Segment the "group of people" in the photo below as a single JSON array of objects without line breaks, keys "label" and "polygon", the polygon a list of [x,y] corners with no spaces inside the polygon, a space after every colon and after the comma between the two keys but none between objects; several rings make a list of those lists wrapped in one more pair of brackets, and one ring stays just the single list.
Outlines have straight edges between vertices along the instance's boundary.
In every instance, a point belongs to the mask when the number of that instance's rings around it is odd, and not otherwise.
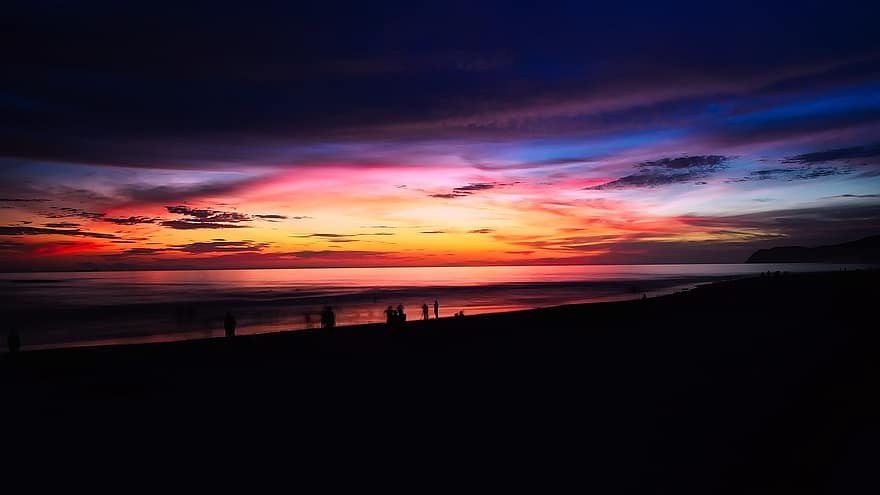
[{"label": "group of people", "polygon": [[[396,309],[389,305],[384,312],[386,315],[386,322],[389,324],[402,323],[406,321],[406,314],[403,305],[399,304]],[[429,320],[429,307],[426,302],[421,306],[422,312],[423,320]],[[434,300],[433,308],[435,319],[439,318],[439,304],[437,300]]]},{"label": "group of people", "polygon": [[[406,315],[403,304],[399,304],[396,309],[389,305],[385,311],[387,324],[393,324],[402,323],[406,321]],[[336,321],[336,316],[332,306],[327,305],[321,310],[321,328],[331,328],[335,327]],[[224,327],[226,337],[234,337],[237,323],[235,318],[230,312],[226,312],[224,319]],[[422,312],[423,320],[429,320],[429,306],[425,302],[422,306]],[[433,310],[435,319],[439,318],[439,303],[436,299],[433,304]],[[456,316],[463,316],[463,310],[460,314],[456,312]],[[308,313],[305,314],[308,322]]]},{"label": "group of people", "polygon": [[[426,303],[422,305],[423,320],[429,320],[429,308]],[[435,317],[435,319],[439,318],[439,305],[437,300],[435,300],[433,305],[433,309]]]}]

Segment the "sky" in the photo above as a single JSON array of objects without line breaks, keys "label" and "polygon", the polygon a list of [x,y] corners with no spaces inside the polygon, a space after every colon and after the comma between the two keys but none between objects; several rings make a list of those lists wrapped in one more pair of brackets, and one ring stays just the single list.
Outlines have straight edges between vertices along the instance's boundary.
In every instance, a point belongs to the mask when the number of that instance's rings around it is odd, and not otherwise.
[{"label": "sky", "polygon": [[880,9],[875,2],[356,2],[108,2],[30,1],[5,5],[0,27],[4,69],[0,84],[0,271],[137,269],[743,262],[756,249],[775,246],[836,244],[880,233]]}]

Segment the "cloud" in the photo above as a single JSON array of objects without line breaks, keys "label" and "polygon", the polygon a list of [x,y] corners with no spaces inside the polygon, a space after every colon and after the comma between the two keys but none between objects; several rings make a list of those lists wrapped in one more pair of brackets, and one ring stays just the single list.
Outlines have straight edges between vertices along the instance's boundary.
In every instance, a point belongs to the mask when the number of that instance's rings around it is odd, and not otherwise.
[{"label": "cloud", "polygon": [[81,231],[77,229],[68,230],[64,229],[42,228],[15,226],[0,227],[0,235],[57,235],[76,236],[107,239],[118,239],[119,237],[115,235],[102,233]]},{"label": "cloud", "polygon": [[128,249],[119,254],[123,256],[132,256],[153,255],[172,252],[179,252],[191,254],[222,253],[252,253],[259,252],[268,247],[269,243],[259,243],[248,240],[243,241],[227,241],[195,242],[187,244],[174,245],[170,247],[156,248],[145,248],[141,247]]},{"label": "cloud", "polygon": [[[288,217],[284,215],[276,214],[254,214],[256,215],[252,215],[257,218],[270,220],[275,219],[280,220],[284,219],[288,219]],[[298,218],[303,218],[301,217],[295,217]]]},{"label": "cloud", "polygon": [[48,218],[61,218],[78,217],[96,220],[104,217],[106,213],[89,212],[78,208],[68,207],[50,207],[55,210],[61,213],[47,215]]},{"label": "cloud", "polygon": [[679,217],[680,221],[688,225],[715,230],[720,229],[784,234],[787,238],[797,240],[807,245],[848,241],[880,233],[880,204],[851,204],[846,206],[838,205],[812,208],[784,209],[738,215],[720,216],[689,216]]},{"label": "cloud", "polygon": [[50,201],[47,199],[38,198],[34,199],[28,199],[8,198],[0,198],[0,202],[45,202]]},{"label": "cloud", "polygon": [[299,258],[355,258],[367,256],[387,256],[394,253],[378,251],[360,251],[354,250],[350,251],[346,250],[326,250],[316,251],[307,250],[301,251],[287,253],[287,255]]},{"label": "cloud", "polygon": [[430,194],[429,197],[444,199],[452,199],[467,196],[467,194],[445,193],[438,193],[434,194]]},{"label": "cloud", "polygon": [[207,222],[196,222],[184,220],[171,220],[169,221],[162,221],[159,225],[179,230],[206,229],[220,229],[243,228],[247,228],[250,226],[243,225]]},{"label": "cloud", "polygon": [[67,222],[57,222],[55,223],[48,223],[44,224],[44,226],[52,228],[59,228],[63,229],[68,228],[78,227],[81,225],[77,223]]},{"label": "cloud", "polygon": [[833,167],[829,167],[777,168],[760,170],[751,172],[748,176],[737,179],[731,179],[725,182],[731,183],[770,180],[785,180],[789,181],[802,180],[807,180],[830,176],[840,175],[844,175],[852,173],[852,169]]},{"label": "cloud", "polygon": [[444,231],[434,230],[432,231],[422,231],[419,233],[424,234],[443,234],[447,233]]},{"label": "cloud", "polygon": [[730,157],[718,155],[700,155],[698,156],[685,156],[674,158],[664,158],[659,160],[643,162],[636,166],[639,170],[637,173],[594,186],[585,187],[584,190],[608,190],[634,188],[651,188],[666,185],[698,181],[704,179],[725,168]]},{"label": "cloud", "polygon": [[311,237],[332,238],[339,238],[352,237],[358,234],[347,234],[325,233],[314,233],[304,236],[300,237]]},{"label": "cloud", "polygon": [[242,213],[234,212],[227,212],[209,209],[197,209],[181,205],[177,206],[166,206],[167,212],[183,215],[190,218],[183,219],[189,222],[207,222],[205,223],[217,222],[234,223],[251,221],[250,216]]},{"label": "cloud", "polygon": [[880,194],[843,194],[841,195],[831,196],[827,198],[876,198],[880,197]]},{"label": "cloud", "polygon": [[466,197],[480,191],[492,189],[500,185],[511,185],[509,184],[479,183],[471,183],[466,185],[453,188],[451,193],[441,193],[429,194],[429,197],[444,199],[452,199]]},{"label": "cloud", "polygon": [[145,255],[152,255],[170,251],[174,251],[174,249],[166,248],[132,248],[124,251],[120,254],[127,256],[128,255],[136,256]]},{"label": "cloud", "polygon": [[467,185],[454,188],[452,192],[461,193],[471,193],[475,191],[479,191],[491,189],[495,187],[495,185],[486,183],[471,183]]},{"label": "cloud", "polygon": [[805,164],[824,163],[834,161],[846,161],[851,162],[857,159],[870,158],[880,158],[880,144],[869,145],[835,149],[809,153],[788,157],[782,160],[782,163],[789,164]]},{"label": "cloud", "polygon": [[236,181],[208,182],[202,182],[192,185],[181,186],[163,185],[159,186],[153,185],[132,184],[120,186],[116,191],[117,196],[128,198],[133,201],[151,203],[161,203],[174,201],[189,200],[206,197],[219,197],[233,193],[253,183],[259,179],[249,178]]},{"label": "cloud", "polygon": [[482,229],[477,229],[468,231],[468,233],[483,234],[488,234],[494,232],[494,229],[488,228],[480,228]]},{"label": "cloud", "polygon": [[141,216],[132,216],[125,218],[102,218],[103,221],[120,225],[150,224],[158,222],[161,219]]},{"label": "cloud", "polygon": [[259,252],[270,245],[267,243],[256,243],[252,241],[217,241],[213,242],[199,242],[183,245],[175,245],[176,250],[183,252],[194,254],[215,253],[250,252]]},{"label": "cloud", "polygon": [[235,224],[242,222],[248,222],[252,220],[250,216],[242,213],[221,211],[217,210],[192,208],[184,205],[166,206],[166,210],[170,213],[182,215],[186,218],[179,220],[174,220],[162,221],[160,225],[180,230],[243,228],[248,226]]}]

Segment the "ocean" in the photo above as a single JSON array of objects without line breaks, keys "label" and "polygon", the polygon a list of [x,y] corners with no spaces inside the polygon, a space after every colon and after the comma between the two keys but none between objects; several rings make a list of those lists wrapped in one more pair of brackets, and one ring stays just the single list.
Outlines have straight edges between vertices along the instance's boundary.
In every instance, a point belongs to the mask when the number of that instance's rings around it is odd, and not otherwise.
[{"label": "ocean", "polygon": [[18,273],[0,273],[0,287],[6,331],[16,328],[26,349],[182,340],[223,336],[223,316],[228,310],[237,318],[237,335],[320,328],[320,310],[329,305],[335,311],[337,326],[383,322],[385,307],[403,305],[409,321],[422,318],[422,304],[429,305],[429,318],[433,318],[433,302],[438,301],[440,318],[460,312],[469,315],[579,303],[621,300],[665,294],[720,280],[756,275],[764,271],[800,272],[857,269],[859,265],[811,264],[683,264],[675,265],[599,265],[288,269]]}]

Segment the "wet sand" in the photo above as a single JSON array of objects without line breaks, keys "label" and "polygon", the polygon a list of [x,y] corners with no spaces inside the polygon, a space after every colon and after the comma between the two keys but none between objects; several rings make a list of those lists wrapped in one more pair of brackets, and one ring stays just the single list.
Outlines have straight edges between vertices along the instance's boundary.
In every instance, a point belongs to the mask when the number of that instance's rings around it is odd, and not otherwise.
[{"label": "wet sand", "polygon": [[300,461],[298,475],[332,466],[366,483],[417,479],[411,488],[469,489],[588,490],[603,493],[829,493],[872,484],[880,439],[880,339],[876,330],[880,272],[862,271],[742,279],[657,298],[411,322],[399,329],[370,325],[168,343],[34,351],[0,357],[0,384],[5,398],[4,423],[31,432],[88,431],[90,441],[124,435],[128,448],[150,444],[150,438],[199,438],[197,451],[204,456],[215,444],[248,446],[239,453],[281,445]]}]

